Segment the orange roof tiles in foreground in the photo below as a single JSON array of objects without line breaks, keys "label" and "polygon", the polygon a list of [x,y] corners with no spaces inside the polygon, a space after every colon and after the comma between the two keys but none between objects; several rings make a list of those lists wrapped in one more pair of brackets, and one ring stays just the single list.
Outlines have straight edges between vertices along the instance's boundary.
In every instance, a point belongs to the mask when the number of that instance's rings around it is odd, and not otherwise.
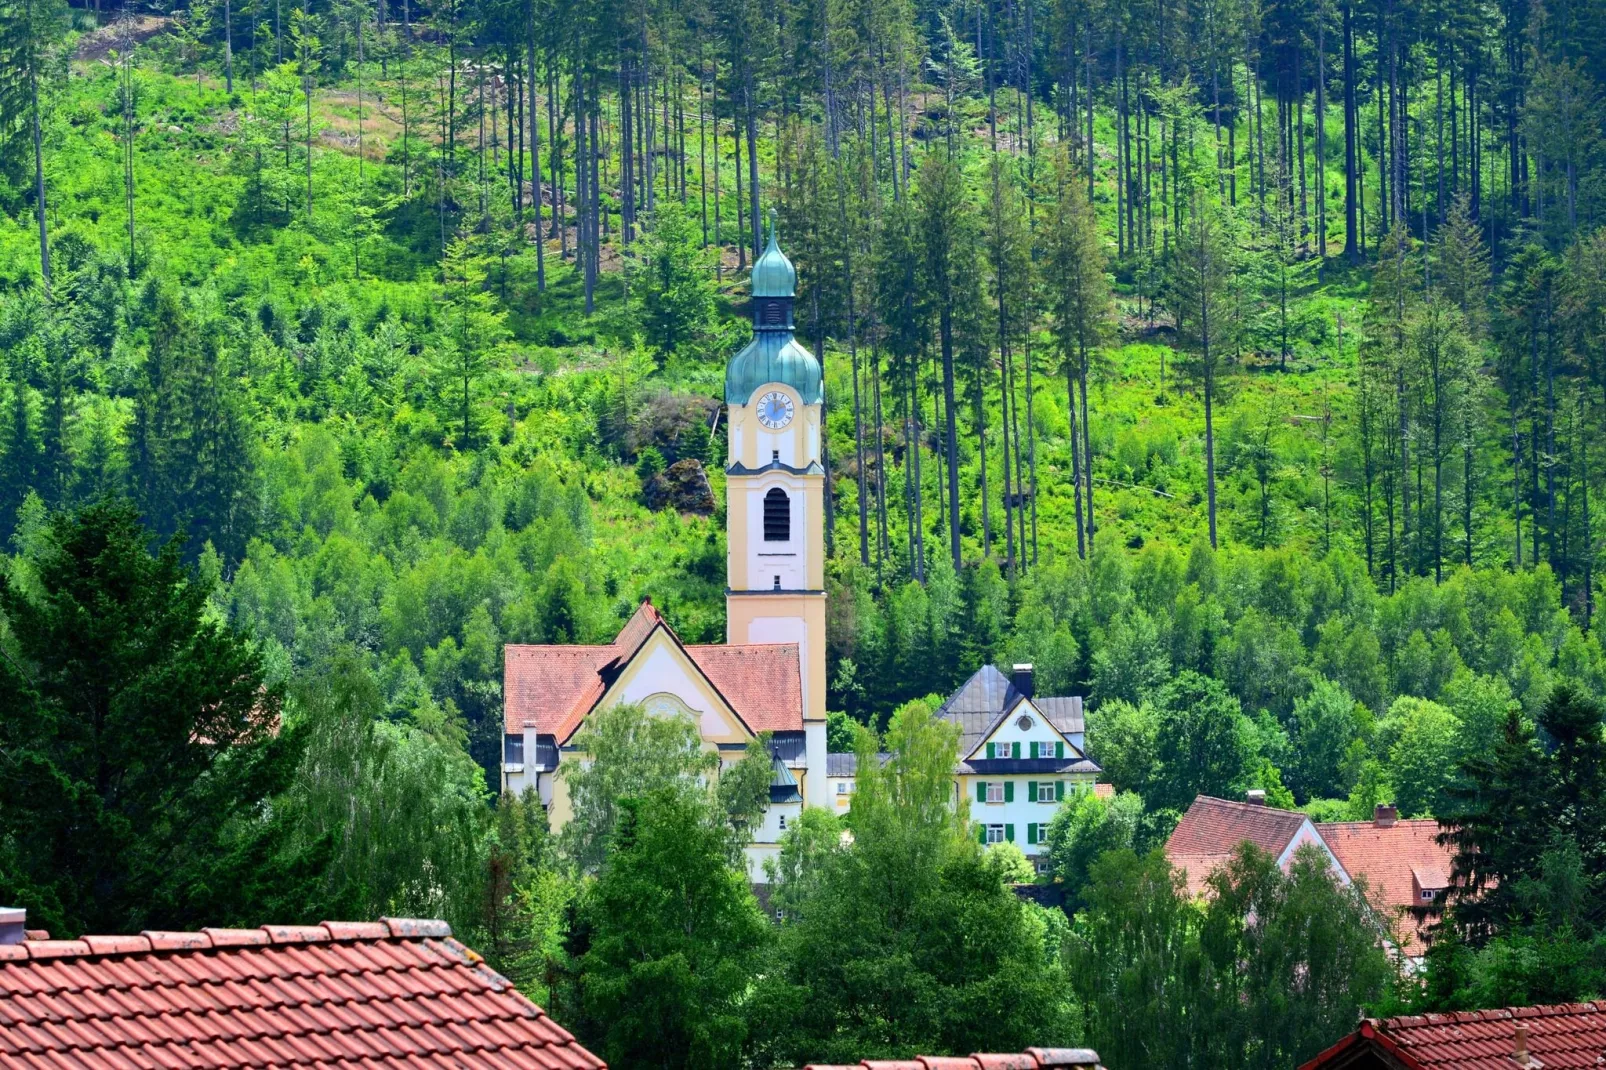
[{"label": "orange roof tiles in foreground", "polygon": [[1018,1053],[978,1053],[966,1057],[918,1056],[908,1059],[886,1060],[864,1060],[856,1064],[811,1064],[803,1070],[1104,1070],[1095,1051],[1082,1048],[1034,1048]]},{"label": "orange roof tiles in foreground", "polygon": [[1606,1062],[1606,1002],[1511,1008],[1365,1020],[1357,1030],[1306,1063],[1299,1070],[1369,1070],[1386,1067],[1390,1070],[1511,1070],[1525,1066],[1550,1070],[1574,1070],[1597,1067]]},{"label": "orange roof tiles in foreground", "polygon": [[445,922],[386,919],[376,923],[326,922],[317,926],[268,926],[247,930],[207,929],[193,933],[159,932],[0,944],[0,1069],[43,1068],[292,1067],[453,1068],[491,1066],[531,1070],[604,1070],[604,1064],[452,935]]}]

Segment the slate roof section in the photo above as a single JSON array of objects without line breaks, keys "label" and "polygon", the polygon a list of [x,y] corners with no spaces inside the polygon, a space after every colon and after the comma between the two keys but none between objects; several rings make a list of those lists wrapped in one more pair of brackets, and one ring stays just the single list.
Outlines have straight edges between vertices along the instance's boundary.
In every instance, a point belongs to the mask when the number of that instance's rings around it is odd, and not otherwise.
[{"label": "slate roof section", "polygon": [[604,1070],[604,1064],[450,934],[445,922],[387,919],[374,923],[326,922],[317,926],[268,926],[247,930],[207,929],[195,933],[145,932],[135,936],[88,936],[78,940],[30,940],[0,947],[0,1069],[9,1070],[62,1068],[281,1067],[459,1068],[474,1065],[536,1070]]},{"label": "slate roof section", "polygon": [[1095,1051],[1083,1048],[1029,1048],[1020,1053],[978,1053],[965,1057],[948,1057],[919,1055],[910,1059],[888,1060],[864,1060],[856,1064],[809,1064],[803,1070],[1104,1070]]},{"label": "slate roof section", "polygon": [[1266,806],[1232,801],[1201,795],[1196,798],[1179,822],[1165,846],[1165,854],[1173,866],[1184,871],[1190,895],[1201,893],[1210,874],[1228,862],[1241,844],[1247,841],[1276,857],[1280,857],[1307,820],[1306,814]]},{"label": "slate roof section", "polygon": [[1412,1070],[1509,1070],[1520,1065],[1515,1058],[1519,1026],[1525,1028],[1524,1044],[1532,1066],[1553,1070],[1575,1070],[1600,1066],[1606,1058],[1606,1002],[1507,1008],[1367,1020],[1354,1032],[1301,1066],[1299,1070],[1338,1070],[1386,1065]]},{"label": "slate roof section", "polygon": [[797,644],[684,645],[648,599],[641,604],[611,645],[541,645],[507,644],[504,649],[504,731],[516,734],[530,728],[565,744],[618,676],[657,629],[662,627],[752,731],[803,731],[800,655]]},{"label": "slate roof section", "polygon": [[[958,724],[961,730],[960,754],[969,755],[1025,697],[999,668],[989,664],[981,667],[937,709],[937,716]],[[1068,736],[1085,731],[1082,697],[1078,696],[1056,697],[1041,696],[1031,698],[1032,705],[1062,734]]]},{"label": "slate roof section", "polygon": [[1370,900],[1388,918],[1399,919],[1404,953],[1414,958],[1426,951],[1422,928],[1431,922],[1415,882],[1421,880],[1421,887],[1437,890],[1448,887],[1454,852],[1436,842],[1441,829],[1435,820],[1397,820],[1391,825],[1373,821],[1321,823],[1315,827],[1326,843],[1351,876],[1365,876]]},{"label": "slate roof section", "polygon": [[[826,776],[831,777],[851,777],[857,775],[857,756],[856,752],[827,753],[827,769]],[[878,762],[883,765],[890,759],[891,753],[882,751],[877,753]]]}]

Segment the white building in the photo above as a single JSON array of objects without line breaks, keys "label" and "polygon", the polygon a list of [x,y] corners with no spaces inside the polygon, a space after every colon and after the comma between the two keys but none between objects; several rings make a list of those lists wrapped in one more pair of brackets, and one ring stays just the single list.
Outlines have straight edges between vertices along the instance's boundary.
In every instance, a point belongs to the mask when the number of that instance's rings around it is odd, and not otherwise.
[{"label": "white building", "polygon": [[[1016,665],[1007,678],[995,665],[982,667],[939,707],[936,715],[960,727],[960,739],[955,768],[956,796],[967,800],[978,840],[985,844],[1012,842],[1034,861],[1043,852],[1049,823],[1066,798],[1093,790],[1100,768],[1084,754],[1085,730],[1081,697],[1035,697],[1032,665]],[[837,814],[850,810],[858,766],[853,754],[830,754],[827,758],[827,779]]]}]

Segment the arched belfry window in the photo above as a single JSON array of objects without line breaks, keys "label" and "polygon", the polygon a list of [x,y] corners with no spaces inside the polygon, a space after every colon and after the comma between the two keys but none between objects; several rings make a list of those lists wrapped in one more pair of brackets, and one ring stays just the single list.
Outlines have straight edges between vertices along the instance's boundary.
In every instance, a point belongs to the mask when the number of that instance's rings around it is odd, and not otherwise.
[{"label": "arched belfry window", "polygon": [[785,490],[778,487],[769,490],[764,497],[764,515],[763,519],[764,537],[765,542],[784,542],[790,540],[790,499]]}]

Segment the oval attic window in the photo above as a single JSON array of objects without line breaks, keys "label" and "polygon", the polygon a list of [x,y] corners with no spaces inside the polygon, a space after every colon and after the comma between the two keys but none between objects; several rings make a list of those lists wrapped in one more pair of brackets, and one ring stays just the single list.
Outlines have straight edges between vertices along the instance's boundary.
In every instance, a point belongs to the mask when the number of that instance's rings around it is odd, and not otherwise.
[{"label": "oval attic window", "polygon": [[1029,715],[1022,715],[1016,722],[1018,728],[1023,731],[1030,731],[1034,726],[1034,719]]}]

